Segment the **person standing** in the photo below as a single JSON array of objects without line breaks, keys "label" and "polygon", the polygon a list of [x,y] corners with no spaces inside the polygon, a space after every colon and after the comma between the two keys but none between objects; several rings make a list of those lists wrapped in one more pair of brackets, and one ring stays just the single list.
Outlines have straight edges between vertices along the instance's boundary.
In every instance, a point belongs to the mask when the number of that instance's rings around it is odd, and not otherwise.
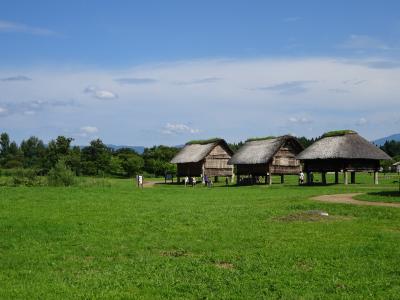
[{"label": "person standing", "polygon": [[144,176],[140,175],[138,177],[138,186],[142,188],[143,188],[143,177]]},{"label": "person standing", "polygon": [[189,182],[189,178],[187,175],[184,179],[184,180],[185,188]]},{"label": "person standing", "polygon": [[196,185],[196,179],[194,176],[192,179],[192,186],[195,187]]},{"label": "person standing", "polygon": [[304,181],[304,174],[302,170],[299,174],[299,185],[303,185]]}]

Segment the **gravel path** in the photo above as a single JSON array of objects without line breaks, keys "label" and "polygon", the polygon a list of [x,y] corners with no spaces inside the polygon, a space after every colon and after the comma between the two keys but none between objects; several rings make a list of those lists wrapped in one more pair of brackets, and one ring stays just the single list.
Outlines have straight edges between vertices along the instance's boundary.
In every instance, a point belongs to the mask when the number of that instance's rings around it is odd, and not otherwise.
[{"label": "gravel path", "polygon": [[319,201],[334,203],[340,203],[357,205],[368,206],[373,206],[394,207],[399,207],[400,209],[400,203],[394,203],[376,202],[366,201],[356,200],[352,198],[358,195],[360,195],[363,193],[349,193],[347,194],[342,194],[324,195],[316,196],[311,198],[311,199]]}]

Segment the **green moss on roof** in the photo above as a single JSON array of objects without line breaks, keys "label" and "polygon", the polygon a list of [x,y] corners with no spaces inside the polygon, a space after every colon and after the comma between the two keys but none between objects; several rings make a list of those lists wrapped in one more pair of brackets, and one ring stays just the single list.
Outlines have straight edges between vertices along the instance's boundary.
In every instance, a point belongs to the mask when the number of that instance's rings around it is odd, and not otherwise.
[{"label": "green moss on roof", "polygon": [[337,130],[335,131],[326,132],[322,137],[325,138],[325,137],[342,136],[348,134],[353,134],[358,133],[352,130]]},{"label": "green moss on roof", "polygon": [[221,138],[210,138],[212,139],[202,140],[193,140],[186,143],[186,145],[190,145],[197,144],[203,145],[207,144],[214,143],[218,142],[222,140]]},{"label": "green moss on roof", "polygon": [[257,141],[265,140],[274,139],[277,137],[275,136],[269,136],[265,137],[260,137],[250,138],[246,140],[246,142]]}]

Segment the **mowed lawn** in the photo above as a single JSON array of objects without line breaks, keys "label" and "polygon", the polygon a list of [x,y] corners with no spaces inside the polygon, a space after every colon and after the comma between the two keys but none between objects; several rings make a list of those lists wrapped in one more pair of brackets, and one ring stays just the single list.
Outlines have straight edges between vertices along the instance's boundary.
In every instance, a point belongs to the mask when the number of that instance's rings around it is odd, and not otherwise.
[{"label": "mowed lawn", "polygon": [[[60,188],[40,187],[0,188],[0,299],[105,298],[159,299],[166,298],[196,299],[200,298],[231,299],[285,298],[400,298],[400,208],[367,207],[317,202],[309,199],[312,195],[352,192],[371,192],[397,189],[392,179],[382,180],[383,184],[378,187],[366,184],[299,187],[295,184],[297,178],[291,178],[286,185],[242,187],[186,188],[174,185],[160,185],[142,190],[134,187],[132,180],[111,180],[111,186]],[[311,218],[306,212],[311,210],[322,210],[329,213],[329,217]],[[358,180],[372,183],[372,176],[366,175]]]}]

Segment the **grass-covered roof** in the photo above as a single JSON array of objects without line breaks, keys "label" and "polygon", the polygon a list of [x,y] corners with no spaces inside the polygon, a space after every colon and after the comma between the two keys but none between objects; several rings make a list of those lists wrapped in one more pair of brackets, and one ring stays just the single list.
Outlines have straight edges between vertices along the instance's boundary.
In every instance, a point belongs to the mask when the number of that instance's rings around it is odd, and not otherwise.
[{"label": "grass-covered roof", "polygon": [[342,136],[348,134],[354,134],[358,133],[352,130],[335,130],[337,131],[332,131],[324,133],[322,136],[323,138],[326,137]]},{"label": "grass-covered roof", "polygon": [[218,138],[209,138],[211,139],[201,140],[193,140],[186,143],[186,145],[192,145],[197,144],[204,145],[212,143],[220,142],[220,141],[224,139]]},{"label": "grass-covered roof", "polygon": [[274,139],[277,137],[275,136],[267,136],[265,137],[255,137],[247,139],[246,142],[256,141],[267,140]]}]

